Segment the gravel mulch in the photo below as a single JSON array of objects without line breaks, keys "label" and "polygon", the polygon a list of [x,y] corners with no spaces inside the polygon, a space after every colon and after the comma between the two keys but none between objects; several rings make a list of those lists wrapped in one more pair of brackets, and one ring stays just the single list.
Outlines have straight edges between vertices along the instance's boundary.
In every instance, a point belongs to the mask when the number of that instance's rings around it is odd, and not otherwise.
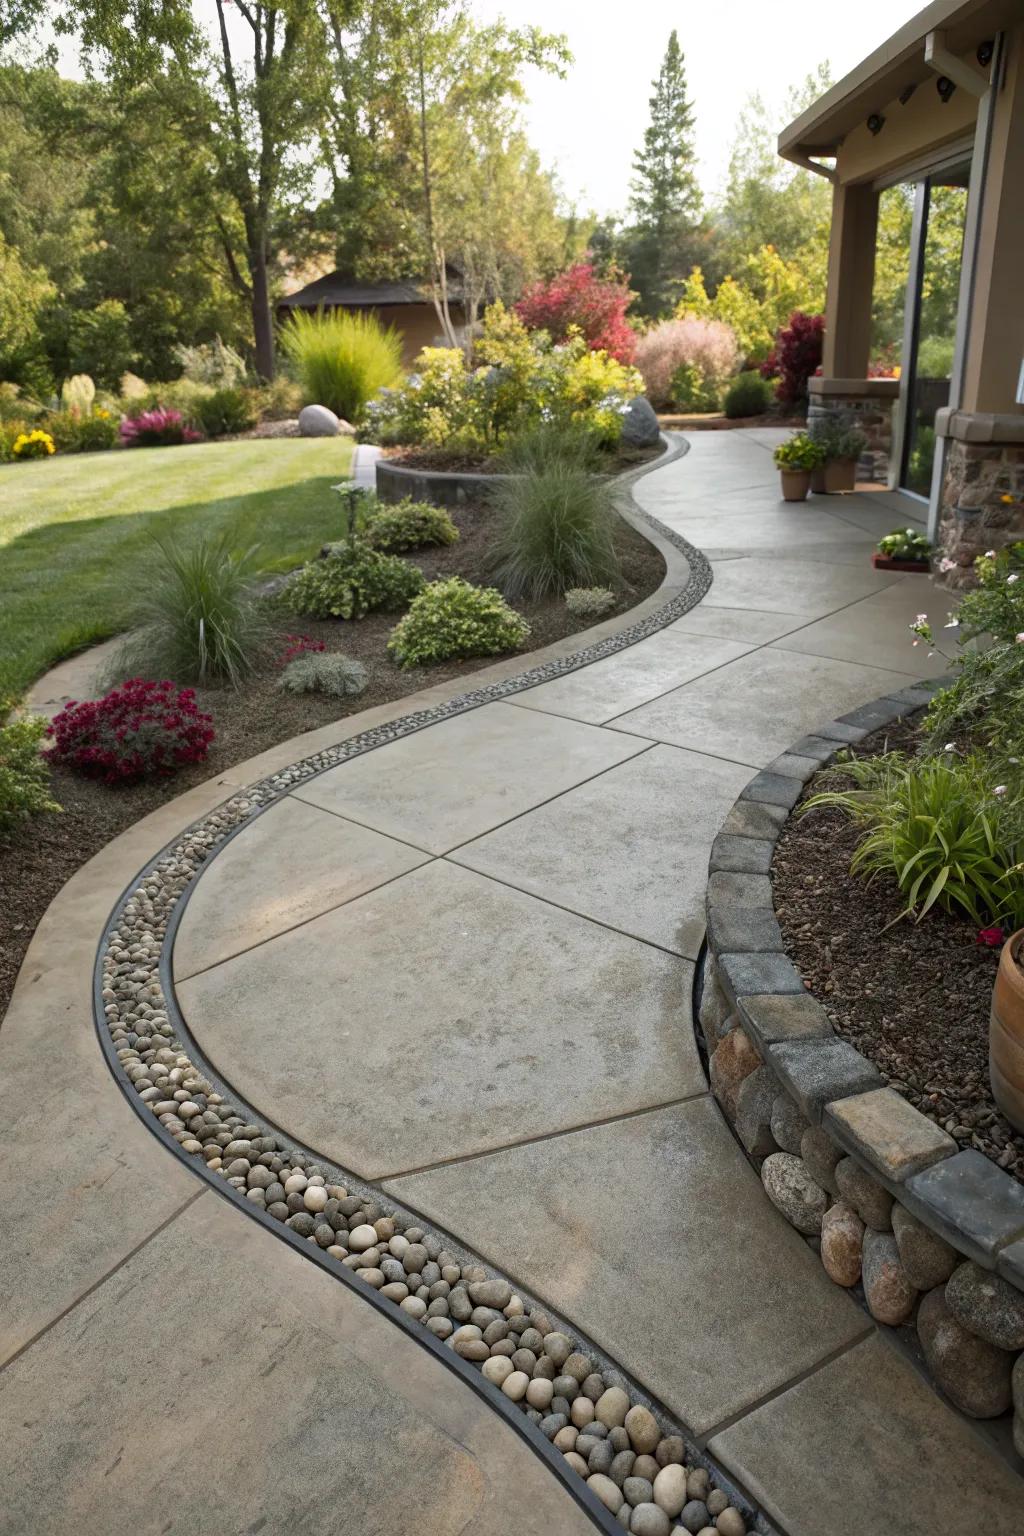
[{"label": "gravel mulch", "polygon": [[[64,813],[36,817],[0,848],[0,1019],[6,1009],[28,943],[46,907],[70,876],[113,837],[169,799],[280,742],[349,715],[490,666],[502,657],[484,657],[403,671],[386,656],[385,643],[398,615],[372,614],[353,624],[283,617],[281,643],[265,670],[241,691],[197,689],[198,705],[213,714],[217,736],[206,762],[159,781],[112,788],[82,779],[63,769],[54,770],[52,790]],[[368,688],[347,700],[284,693],[277,687],[285,632],[324,640],[326,647],[359,659],[368,668]],[[447,548],[412,551],[406,556],[423,570],[428,580],[455,574],[477,584],[487,584],[488,512],[465,506],[451,512],[460,530],[459,542]],[[637,532],[623,521],[614,532],[622,567],[622,585],[611,617],[636,605],[659,586],[666,568],[660,554]],[[591,621],[574,621],[559,598],[516,605],[531,624],[530,650],[541,648],[590,626]],[[104,915],[97,913],[97,936]],[[522,652],[526,669],[529,652]]]},{"label": "gravel mulch", "polygon": [[[965,1147],[974,1147],[1024,1183],[1024,1137],[1012,1129],[992,1100],[988,1076],[988,1032],[992,989],[999,961],[999,949],[979,944],[974,925],[934,910],[919,925],[908,919],[887,927],[906,905],[893,881],[879,878],[869,886],[848,872],[859,834],[838,810],[821,810],[788,821],[777,844],[772,870],[775,905],[788,953],[811,991],[824,1006],[837,1032],[872,1060],[893,1087]],[[914,724],[905,723],[874,733],[855,749],[860,756],[890,748],[914,749]],[[813,781],[803,797],[814,793]]]}]

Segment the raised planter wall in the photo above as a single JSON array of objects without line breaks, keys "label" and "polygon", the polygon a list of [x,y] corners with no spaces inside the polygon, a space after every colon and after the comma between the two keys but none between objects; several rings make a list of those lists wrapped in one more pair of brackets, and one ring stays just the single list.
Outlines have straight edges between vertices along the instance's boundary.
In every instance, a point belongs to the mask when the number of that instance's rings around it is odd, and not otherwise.
[{"label": "raised planter wall", "polygon": [[403,466],[380,457],[375,465],[377,497],[383,502],[396,503],[406,498],[448,507],[457,506],[481,499],[500,476],[495,475],[436,471]]},{"label": "raised planter wall", "polygon": [[787,956],[774,910],[769,872],[776,842],[807,781],[841,748],[926,705],[939,683],[909,687],[841,717],[803,739],[751,780],[731,810],[712,848],[707,895],[708,956],[698,1019],[709,1056],[711,1088],[760,1175],[768,1196],[786,1219],[813,1244],[830,1279],[848,1289],[861,1283],[867,1307],[878,1323],[914,1327],[935,1382],[958,1408],[974,1418],[990,1419],[1013,1411],[1014,1448],[1024,1457],[1024,1187],[977,1150],[959,1150],[953,1138],[887,1086],[874,1064],[838,1035]]}]

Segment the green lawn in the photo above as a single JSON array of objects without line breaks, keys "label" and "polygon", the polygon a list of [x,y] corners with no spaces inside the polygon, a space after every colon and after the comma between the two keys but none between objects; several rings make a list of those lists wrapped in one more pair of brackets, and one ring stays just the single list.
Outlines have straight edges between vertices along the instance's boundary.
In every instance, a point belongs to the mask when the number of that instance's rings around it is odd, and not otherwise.
[{"label": "green lawn", "polygon": [[64,456],[0,467],[0,697],[18,695],[57,660],[128,625],[154,555],[153,533],[185,539],[203,532],[226,530],[239,552],[258,545],[257,564],[264,571],[282,570],[313,554],[326,537],[338,534],[338,500],[329,488],[349,473],[353,445],[348,438],[254,440]]}]

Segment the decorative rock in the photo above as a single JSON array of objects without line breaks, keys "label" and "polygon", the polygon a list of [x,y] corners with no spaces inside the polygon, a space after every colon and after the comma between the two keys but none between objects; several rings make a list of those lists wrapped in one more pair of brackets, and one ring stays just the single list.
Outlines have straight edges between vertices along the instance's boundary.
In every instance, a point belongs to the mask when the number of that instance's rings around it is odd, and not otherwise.
[{"label": "decorative rock", "polygon": [[720,1536],[746,1536],[746,1524],[741,1514],[735,1507],[730,1505],[717,1516],[715,1524]]},{"label": "decorative rock", "polygon": [[572,1423],[581,1428],[590,1423],[594,1418],[594,1403],[581,1395],[573,1399],[570,1410],[570,1416]]},{"label": "decorative rock", "polygon": [[639,1504],[634,1507],[629,1529],[633,1536],[670,1536],[671,1524],[668,1515],[653,1502]]},{"label": "decorative rock", "polygon": [[616,1451],[608,1473],[620,1488],[631,1474],[633,1466],[636,1459],[635,1453],[627,1449]]},{"label": "decorative rock", "polygon": [[563,1333],[554,1330],[544,1338],[543,1345],[544,1352],[554,1363],[556,1367],[562,1367],[571,1355],[572,1351],[571,1340]]},{"label": "decorative rock", "polygon": [[592,1372],[592,1363],[589,1358],[581,1353],[572,1353],[565,1361],[562,1368],[563,1374],[575,1379],[577,1383],[582,1383]]},{"label": "decorative rock", "polygon": [[956,1269],[945,1287],[945,1300],[950,1312],[974,1335],[1001,1349],[1012,1351],[1024,1349],[1024,1296],[1006,1281],[972,1262],[966,1262]]},{"label": "decorative rock", "polygon": [[748,1153],[756,1157],[766,1157],[778,1150],[771,1129],[771,1117],[777,1093],[776,1079],[770,1067],[760,1066],[745,1077],[737,1093],[735,1124],[736,1131]]},{"label": "decorative rock", "polygon": [[780,1093],[775,1097],[772,1107],[770,1121],[771,1134],[780,1149],[800,1156],[803,1135],[812,1128],[799,1109],[785,1093]]},{"label": "decorative rock", "polygon": [[688,1499],[707,1502],[710,1488],[710,1478],[705,1468],[698,1467],[691,1470],[687,1476],[687,1487]]},{"label": "decorative rock", "polygon": [[724,1032],[723,1026],[730,1015],[730,1005],[713,967],[713,963],[709,957],[699,1011],[699,1019],[700,1025],[709,1043],[718,1041]]},{"label": "decorative rock", "polygon": [[945,1300],[944,1287],[938,1287],[927,1294],[922,1301],[917,1315],[917,1329],[927,1362],[938,1384],[956,1406],[971,1417],[992,1418],[1006,1411],[1012,1400],[1011,1381],[1013,1362],[1009,1354],[970,1333],[950,1311]]},{"label": "decorative rock", "polygon": [[327,1204],[328,1198],[325,1187],[317,1186],[311,1186],[306,1189],[303,1195],[303,1199],[306,1209],[312,1212],[322,1212]]},{"label": "decorative rock", "polygon": [[893,1236],[869,1229],[864,1235],[862,1260],[865,1298],[871,1313],[878,1321],[894,1327],[907,1322],[913,1313],[917,1293],[910,1283],[900,1260],[898,1247]]},{"label": "decorative rock", "polygon": [[954,1248],[897,1203],[893,1207],[891,1215],[894,1233],[903,1265],[911,1284],[921,1291],[930,1290],[946,1282],[960,1261],[960,1256]]},{"label": "decorative rock", "polygon": [[680,1512],[680,1524],[685,1531],[696,1534],[707,1527],[710,1519],[709,1512],[704,1502],[699,1500],[690,1500]]},{"label": "decorative rock", "polygon": [[623,1504],[623,1495],[620,1489],[613,1480],[603,1473],[595,1473],[587,1477],[587,1485],[602,1504],[615,1515]]},{"label": "decorative rock", "polygon": [[553,1442],[556,1448],[563,1452],[574,1449],[578,1434],[578,1430],[573,1425],[567,1425],[555,1434]]},{"label": "decorative rock", "polygon": [[373,1226],[366,1224],[356,1226],[349,1234],[347,1245],[352,1252],[357,1253],[363,1252],[375,1245],[377,1236]]},{"label": "decorative rock", "polygon": [[491,1357],[484,1361],[482,1368],[482,1373],[486,1379],[499,1388],[503,1383],[513,1372],[512,1362],[506,1356],[498,1355]]},{"label": "decorative rock", "polygon": [[471,1298],[475,1305],[503,1309],[511,1298],[512,1291],[509,1283],[501,1279],[490,1279],[470,1284],[468,1289]]},{"label": "decorative rock", "polygon": [[851,1157],[844,1157],[836,1164],[835,1177],[839,1192],[855,1209],[867,1226],[882,1232],[890,1231],[892,1227],[891,1213],[894,1202],[892,1195]]},{"label": "decorative rock", "polygon": [[835,1177],[835,1168],[843,1157],[842,1151],[835,1146],[825,1131],[818,1127],[811,1126],[801,1137],[800,1154],[812,1177],[818,1185],[836,1197],[840,1194]]},{"label": "decorative rock", "polygon": [[564,1453],[564,1458],[569,1466],[579,1475],[584,1478],[589,1477],[589,1470],[586,1461],[574,1451],[571,1450]]},{"label": "decorative rock", "polygon": [[625,1479],[623,1486],[623,1491],[628,1502],[633,1506],[653,1501],[653,1484],[648,1478],[632,1475]]},{"label": "decorative rock", "polygon": [[556,1397],[561,1396],[572,1402],[579,1393],[579,1383],[573,1376],[561,1375],[553,1379],[553,1392]]},{"label": "decorative rock", "polygon": [[641,1405],[636,1405],[629,1410],[624,1419],[624,1426],[629,1436],[632,1448],[640,1454],[653,1452],[662,1436],[656,1420],[651,1412]]},{"label": "decorative rock", "polygon": [[712,1489],[704,1501],[708,1508],[710,1517],[714,1518],[724,1512],[729,1506],[728,1496],[720,1489]]},{"label": "decorative rock", "polygon": [[525,1398],[530,1379],[525,1372],[514,1370],[507,1375],[501,1384],[501,1391],[513,1401],[519,1401]]},{"label": "decorative rock", "polygon": [[655,411],[647,398],[639,395],[631,401],[622,418],[621,437],[622,443],[633,447],[644,447],[656,445],[660,442],[660,429]]},{"label": "decorative rock", "polygon": [[567,1419],[565,1415],[557,1414],[551,1414],[542,1419],[539,1427],[548,1439],[553,1441],[558,1432],[566,1427]]},{"label": "decorative rock", "polygon": [[676,1464],[663,1467],[655,1479],[653,1486],[653,1499],[671,1518],[679,1515],[687,1501],[687,1476],[685,1468]]},{"label": "decorative rock", "polygon": [[629,1411],[629,1397],[623,1389],[613,1386],[604,1391],[597,1400],[595,1406],[595,1418],[610,1429],[615,1427],[624,1425]]},{"label": "decorative rock", "polygon": [[761,1178],[770,1200],[796,1230],[808,1235],[820,1232],[824,1213],[829,1203],[824,1191],[814,1182],[801,1158],[788,1153],[776,1152],[766,1158],[761,1170]]},{"label": "decorative rock", "polygon": [[531,1380],[526,1393],[526,1398],[529,1405],[540,1410],[545,1410],[549,1407],[553,1397],[553,1389],[551,1381],[542,1378]]},{"label": "decorative rock", "polygon": [[841,1200],[826,1211],[822,1219],[820,1256],[826,1272],[835,1283],[845,1287],[852,1287],[860,1278],[862,1266],[862,1247],[865,1229],[864,1224],[851,1206]]},{"label": "decorative rock", "polygon": [[682,1465],[685,1459],[685,1444],[680,1436],[666,1436],[659,1443],[655,1453],[655,1460],[660,1467],[666,1467],[672,1465]]},{"label": "decorative rock", "polygon": [[761,1058],[743,1030],[738,1026],[724,1036],[709,1059],[709,1074],[711,1089],[730,1121],[735,1121],[739,1091],[744,1079],[762,1065]]},{"label": "decorative rock", "polygon": [[315,404],[304,406],[299,414],[298,421],[300,436],[327,437],[338,436],[340,429],[340,422],[336,414],[327,407]]},{"label": "decorative rock", "polygon": [[613,1449],[607,1440],[598,1440],[594,1444],[587,1458],[591,1471],[607,1474],[612,1464],[614,1457]]}]

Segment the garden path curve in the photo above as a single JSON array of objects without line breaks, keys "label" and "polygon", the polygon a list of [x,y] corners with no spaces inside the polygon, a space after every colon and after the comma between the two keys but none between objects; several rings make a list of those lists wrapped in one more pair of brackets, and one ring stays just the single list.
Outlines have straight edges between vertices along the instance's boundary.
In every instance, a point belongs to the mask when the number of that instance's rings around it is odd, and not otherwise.
[{"label": "garden path curve", "polygon": [[[634,500],[708,555],[715,582],[698,607],[615,655],[436,722],[300,782],[228,841],[193,886],[173,939],[176,1000],[195,1042],[244,1105],[321,1155],[414,1208],[570,1320],[674,1413],[790,1536],[924,1536],[951,1528],[957,1489],[970,1489],[971,1526],[999,1536],[1021,1528],[1022,1486],[971,1427],[945,1407],[770,1206],[709,1093],[689,1013],[710,841],[746,780],[818,723],[918,679],[932,665],[910,648],[907,624],[927,601],[924,578],[875,573],[868,552],[914,505],[882,492],[786,508],[778,500],[769,431],[694,434],[687,455],[639,479]],[[184,1530],[200,1498],[192,1473],[203,1464],[215,1510],[190,1528],[475,1532],[584,1531],[587,1519],[505,1424],[396,1329],[316,1267],[215,1198],[156,1143],[113,1087],[93,1037],[81,981],[119,887],[171,836],[247,782],[411,707],[408,700],[296,741],[162,809],[117,840],[69,883],[36,934],[0,1042],[3,1145],[21,1155],[5,1219],[15,1218],[0,1264],[7,1295],[0,1411],[15,1428],[0,1451],[0,1475],[16,1499],[0,1516],[0,1532],[58,1531],[69,1508],[83,1531]]]}]

